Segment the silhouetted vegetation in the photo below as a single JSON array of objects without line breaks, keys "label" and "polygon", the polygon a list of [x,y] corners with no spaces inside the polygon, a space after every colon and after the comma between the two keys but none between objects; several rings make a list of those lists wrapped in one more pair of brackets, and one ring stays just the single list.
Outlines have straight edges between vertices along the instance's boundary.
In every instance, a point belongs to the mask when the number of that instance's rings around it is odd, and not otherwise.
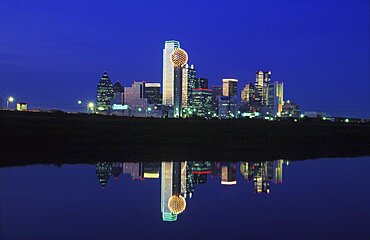
[{"label": "silhouetted vegetation", "polygon": [[297,121],[229,120],[173,119],[131,118],[82,114],[15,112],[0,111],[0,132],[1,166],[35,163],[64,163],[110,161],[226,161],[288,159],[304,159],[311,158],[370,155],[370,124],[338,123],[319,121]]}]

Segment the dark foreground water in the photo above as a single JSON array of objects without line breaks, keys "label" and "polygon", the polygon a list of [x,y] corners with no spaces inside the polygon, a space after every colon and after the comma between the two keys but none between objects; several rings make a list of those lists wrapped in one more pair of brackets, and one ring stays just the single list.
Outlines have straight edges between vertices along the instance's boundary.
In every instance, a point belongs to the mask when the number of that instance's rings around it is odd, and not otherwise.
[{"label": "dark foreground water", "polygon": [[370,239],[370,157],[359,158],[307,160],[295,162],[280,160],[258,163],[254,162],[222,163],[199,162],[165,163],[112,163],[100,162],[95,165],[65,165],[61,166],[41,165],[0,169],[0,240],[15,239],[261,239]]}]

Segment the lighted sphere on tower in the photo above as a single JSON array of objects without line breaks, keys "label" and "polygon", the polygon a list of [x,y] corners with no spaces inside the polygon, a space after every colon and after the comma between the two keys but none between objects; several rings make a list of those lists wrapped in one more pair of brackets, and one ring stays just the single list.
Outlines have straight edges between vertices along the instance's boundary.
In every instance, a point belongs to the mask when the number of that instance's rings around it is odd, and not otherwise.
[{"label": "lighted sphere on tower", "polygon": [[188,59],[188,54],[182,49],[180,48],[178,48],[174,50],[171,55],[171,61],[175,67],[182,67],[187,63]]},{"label": "lighted sphere on tower", "polygon": [[183,212],[185,210],[186,206],[186,201],[184,197],[180,195],[181,196],[174,195],[170,197],[168,203],[168,207],[171,212],[175,214],[179,214]]}]

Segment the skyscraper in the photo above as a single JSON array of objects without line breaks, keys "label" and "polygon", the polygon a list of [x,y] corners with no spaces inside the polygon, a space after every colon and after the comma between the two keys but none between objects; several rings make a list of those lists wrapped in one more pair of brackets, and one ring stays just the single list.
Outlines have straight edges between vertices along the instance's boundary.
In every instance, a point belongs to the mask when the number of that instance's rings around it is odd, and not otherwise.
[{"label": "skyscraper", "polygon": [[217,116],[218,114],[218,107],[219,103],[218,102],[219,96],[222,96],[222,87],[220,86],[213,86],[212,89],[212,108],[213,114],[214,112]]},{"label": "skyscraper", "polygon": [[131,107],[145,107],[147,104],[147,100],[148,99],[144,98],[144,92],[145,82],[137,82],[135,81],[132,85],[131,87],[125,87],[124,90],[124,100],[125,104],[130,106]]},{"label": "skyscraper", "polygon": [[196,81],[195,73],[196,75],[196,70],[194,66],[195,65],[190,65],[186,64],[183,69],[182,78],[183,76],[182,83],[182,107],[185,108],[189,105],[189,101],[191,94],[192,89],[196,88],[195,87]]},{"label": "skyscraper", "polygon": [[145,83],[144,86],[144,93],[143,97],[147,99],[148,104],[161,104],[162,100],[160,92],[160,83]]},{"label": "skyscraper", "polygon": [[97,86],[97,110],[100,112],[105,112],[109,110],[110,108],[110,104],[114,94],[113,91],[113,87],[112,83],[109,78],[107,72],[104,72]]},{"label": "skyscraper", "polygon": [[206,78],[196,78],[195,87],[196,88],[208,89],[208,79]]},{"label": "skyscraper", "polygon": [[171,55],[174,51],[175,50],[180,47],[180,43],[179,42],[174,40],[170,40],[165,42],[165,46],[163,50],[163,96],[162,103],[163,105],[172,106],[174,105],[174,76],[175,78],[174,66],[171,61]]},{"label": "skyscraper", "polygon": [[271,71],[265,72],[261,71],[257,71],[259,72],[256,72],[256,80],[255,84],[256,92],[256,99],[260,102],[262,106],[266,106],[268,99],[268,87],[271,81]]},{"label": "skyscraper", "polygon": [[113,86],[113,97],[112,102],[115,104],[123,104],[124,100],[124,89],[120,83],[121,82],[117,81],[116,82]]},{"label": "skyscraper", "polygon": [[274,83],[270,84],[269,83],[268,92],[268,98],[267,105],[270,110],[272,114],[272,115],[280,117],[282,113],[284,101],[283,103],[283,82],[279,82],[275,81]]},{"label": "skyscraper", "polygon": [[241,101],[247,103],[249,103],[255,99],[255,87],[252,82],[249,82],[243,89],[241,93]]},{"label": "skyscraper", "polygon": [[212,90],[208,89],[198,88],[196,88],[192,90],[190,102],[190,107],[191,111],[194,111],[189,115],[194,115],[200,117],[211,117],[212,115]]},{"label": "skyscraper", "polygon": [[219,96],[218,101],[219,105],[218,106],[218,118],[221,119],[225,119],[236,118],[237,116],[237,101],[235,96]]},{"label": "skyscraper", "polygon": [[238,80],[236,79],[224,79],[222,80],[223,84],[223,96],[237,96],[237,86]]}]

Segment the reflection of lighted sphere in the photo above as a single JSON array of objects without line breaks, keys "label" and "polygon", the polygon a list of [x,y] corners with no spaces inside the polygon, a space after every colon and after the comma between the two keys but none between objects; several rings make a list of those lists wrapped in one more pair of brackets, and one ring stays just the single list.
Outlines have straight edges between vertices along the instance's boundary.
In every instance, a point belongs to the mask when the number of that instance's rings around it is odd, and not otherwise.
[{"label": "reflection of lighted sphere", "polygon": [[180,48],[178,48],[174,50],[171,55],[171,61],[175,67],[182,67],[187,63],[188,59],[188,54],[182,49]]},{"label": "reflection of lighted sphere", "polygon": [[186,201],[184,197],[180,195],[181,196],[174,195],[172,196],[171,196],[168,202],[168,207],[171,212],[176,214],[180,214],[181,213],[185,210],[186,206]]}]

